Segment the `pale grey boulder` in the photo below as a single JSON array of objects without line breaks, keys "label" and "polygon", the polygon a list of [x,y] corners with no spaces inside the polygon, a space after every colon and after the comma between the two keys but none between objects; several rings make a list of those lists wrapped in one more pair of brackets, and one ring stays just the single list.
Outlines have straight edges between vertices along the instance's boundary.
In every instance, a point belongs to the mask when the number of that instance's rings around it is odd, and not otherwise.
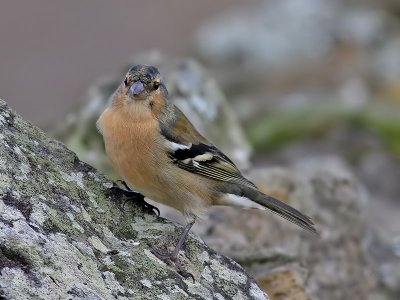
[{"label": "pale grey boulder", "polygon": [[315,236],[271,213],[257,210],[240,210],[228,208],[214,208],[210,213],[211,222],[205,222],[195,229],[209,245],[239,262],[256,280],[272,299],[279,296],[279,299],[367,299],[369,295],[379,287],[379,274],[374,271],[374,265],[368,262],[368,255],[365,247],[366,235],[369,224],[366,208],[368,201],[368,195],[364,187],[355,177],[341,159],[334,157],[323,157],[315,155],[285,168],[260,168],[251,170],[249,177],[261,190],[286,202],[312,218],[321,236]]},{"label": "pale grey boulder", "polygon": [[121,203],[127,199],[119,192],[110,190],[112,182],[92,167],[80,161],[75,154],[58,141],[52,139],[13,112],[4,101],[0,100],[0,299],[269,299],[238,264],[207,247],[198,237],[191,235],[178,257],[183,269],[193,275],[196,281],[179,275],[174,265],[166,264],[151,253],[148,243],[164,248],[173,247],[181,228],[146,211],[140,205],[129,203],[122,210]]}]

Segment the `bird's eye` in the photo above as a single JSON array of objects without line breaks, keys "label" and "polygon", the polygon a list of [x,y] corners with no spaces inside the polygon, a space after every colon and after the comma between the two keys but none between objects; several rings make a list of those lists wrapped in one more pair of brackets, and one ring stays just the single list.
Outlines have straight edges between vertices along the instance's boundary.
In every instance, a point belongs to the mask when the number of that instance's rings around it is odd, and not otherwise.
[{"label": "bird's eye", "polygon": [[129,82],[129,80],[127,76],[124,81],[125,86],[127,87]]},{"label": "bird's eye", "polygon": [[160,84],[159,82],[154,82],[153,85],[154,90],[157,90],[159,88]]}]

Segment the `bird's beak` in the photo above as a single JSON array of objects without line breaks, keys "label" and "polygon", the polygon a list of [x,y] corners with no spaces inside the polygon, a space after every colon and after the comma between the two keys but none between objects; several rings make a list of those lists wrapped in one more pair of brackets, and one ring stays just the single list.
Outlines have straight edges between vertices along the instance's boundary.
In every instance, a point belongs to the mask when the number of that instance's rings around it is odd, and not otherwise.
[{"label": "bird's beak", "polygon": [[129,91],[132,95],[136,96],[139,96],[145,89],[143,83],[139,80],[135,82],[134,82],[130,88],[129,87]]}]

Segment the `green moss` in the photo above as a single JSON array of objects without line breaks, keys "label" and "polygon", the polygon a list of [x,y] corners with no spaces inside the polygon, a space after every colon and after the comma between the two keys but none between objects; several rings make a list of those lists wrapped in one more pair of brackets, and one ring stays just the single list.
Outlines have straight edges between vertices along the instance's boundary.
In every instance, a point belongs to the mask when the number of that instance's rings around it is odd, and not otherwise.
[{"label": "green moss", "polygon": [[250,141],[257,151],[274,151],[284,146],[293,141],[310,136],[320,136],[326,133],[331,127],[336,116],[336,114],[328,114],[325,112],[320,112],[305,110],[303,111],[287,112],[256,121],[256,122],[248,126],[247,131]]},{"label": "green moss", "polygon": [[384,141],[390,152],[396,157],[400,158],[400,108],[398,113],[393,115],[392,113],[382,112],[377,111],[373,112],[355,115],[352,121],[357,126],[367,129],[381,137]]},{"label": "green moss", "polygon": [[47,232],[64,232],[70,234],[80,234],[80,233],[77,229],[72,226],[72,222],[67,216],[60,214],[58,214],[56,210],[50,208],[47,212],[47,218],[45,222],[44,221],[43,229]]},{"label": "green moss", "polygon": [[392,110],[374,106],[366,109],[358,110],[344,110],[340,108],[327,106],[322,106],[318,107],[313,107],[299,111],[283,112],[255,122],[247,126],[246,131],[250,141],[257,152],[272,152],[280,149],[295,141],[312,138],[320,138],[325,136],[335,128],[343,125],[349,129],[359,129],[374,133],[382,139],[390,152],[396,157],[400,158],[400,109],[395,106]]}]

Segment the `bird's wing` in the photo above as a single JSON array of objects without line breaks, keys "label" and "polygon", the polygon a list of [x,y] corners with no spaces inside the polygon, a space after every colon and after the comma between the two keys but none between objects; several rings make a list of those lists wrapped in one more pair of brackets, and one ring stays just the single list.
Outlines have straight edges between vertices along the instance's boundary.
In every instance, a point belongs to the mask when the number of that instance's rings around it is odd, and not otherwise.
[{"label": "bird's wing", "polygon": [[237,195],[251,200],[263,206],[303,228],[317,234],[317,232],[311,219],[295,209],[277,199],[260,192],[254,184],[242,176],[240,172],[232,161],[218,149],[201,136],[180,110],[174,107],[174,110],[168,116],[174,115],[171,119],[160,122],[161,133],[164,136],[169,155],[173,163],[180,168],[196,174],[231,184],[224,185],[222,190],[228,195]]},{"label": "bird's wing", "polygon": [[244,177],[232,161],[216,147],[210,143],[202,136],[201,136],[190,122],[179,109],[174,106],[174,113],[175,117],[169,124],[165,122],[160,122],[161,134],[165,137],[169,156],[178,167],[187,171],[217,180],[233,183],[242,184],[257,189],[255,185]]}]

